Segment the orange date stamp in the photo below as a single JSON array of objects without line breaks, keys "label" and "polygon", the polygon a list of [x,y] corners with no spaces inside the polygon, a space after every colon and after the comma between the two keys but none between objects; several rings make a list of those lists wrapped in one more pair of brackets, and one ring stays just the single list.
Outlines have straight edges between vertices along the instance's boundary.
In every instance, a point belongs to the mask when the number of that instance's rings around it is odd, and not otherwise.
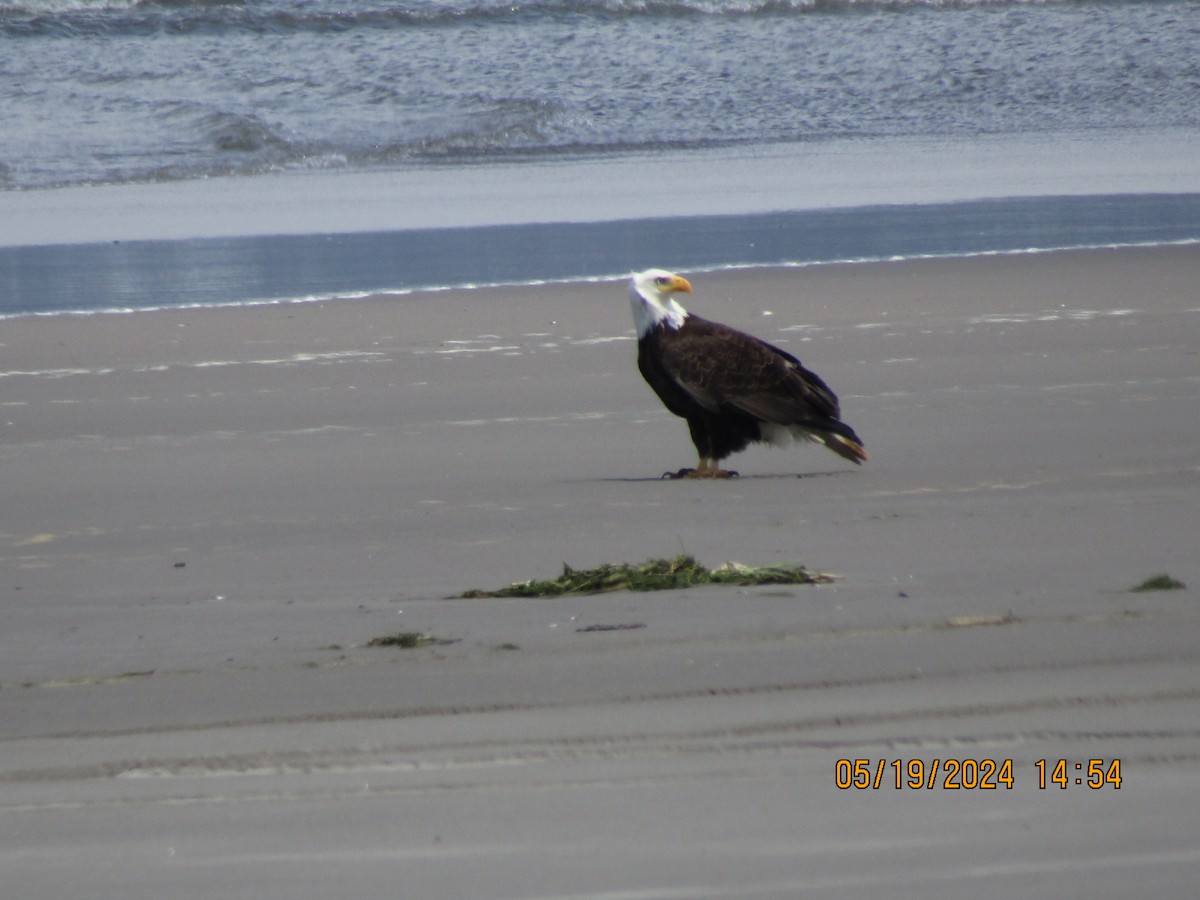
[{"label": "orange date stamp", "polygon": [[[835,787],[842,790],[879,790],[884,788],[918,790],[1012,790],[1018,781],[1013,760],[984,758],[951,758],[928,759],[837,759],[835,766]],[[1104,788],[1121,789],[1121,759],[1089,759],[1081,761],[1042,759],[1033,764],[1038,790],[1065,789],[1074,786],[1097,790]]]}]

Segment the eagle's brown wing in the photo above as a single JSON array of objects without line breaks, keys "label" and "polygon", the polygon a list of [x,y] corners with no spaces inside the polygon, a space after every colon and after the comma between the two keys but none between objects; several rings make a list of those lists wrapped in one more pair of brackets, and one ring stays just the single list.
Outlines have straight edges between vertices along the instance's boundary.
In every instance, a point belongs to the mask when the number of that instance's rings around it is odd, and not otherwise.
[{"label": "eagle's brown wing", "polygon": [[701,405],[712,412],[732,408],[764,421],[784,425],[805,424],[818,420],[839,418],[840,411],[837,397],[819,377],[804,368],[797,358],[759,339],[728,327],[690,315],[672,339],[663,343],[663,365],[681,387]]}]

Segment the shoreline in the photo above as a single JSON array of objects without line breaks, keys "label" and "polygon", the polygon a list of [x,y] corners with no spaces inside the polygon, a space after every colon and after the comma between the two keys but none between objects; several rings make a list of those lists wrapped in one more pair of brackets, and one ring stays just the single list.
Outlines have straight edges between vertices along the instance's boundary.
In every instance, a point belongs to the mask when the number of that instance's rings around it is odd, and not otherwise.
[{"label": "shoreline", "polygon": [[[527,280],[435,285],[425,284],[409,287],[296,297],[278,297],[219,303],[91,309],[70,309],[0,314],[0,322],[28,317],[51,318],[62,316],[127,316],[136,314],[178,311],[236,309],[358,301],[383,296],[399,298],[411,295],[483,291],[513,288],[536,288],[559,285],[622,283],[629,277],[627,273],[569,276],[558,278],[535,278]],[[804,261],[697,265],[687,268],[690,273],[717,274],[779,269],[783,270],[937,260],[967,260],[998,257],[1069,253],[1180,248],[1200,244],[1200,238],[1182,238],[1177,240],[1094,244],[990,250],[908,256],[868,257]]]},{"label": "shoreline", "polygon": [[1193,194],[1026,197],[910,206],[879,206],[753,214],[397,231],[335,235],[311,234],[0,248],[0,271],[7,270],[7,294],[0,299],[0,319],[19,315],[274,304],[361,297],[373,293],[606,281],[651,265],[707,272],[765,267],[1036,252],[1073,249],[1179,245],[1200,241],[1200,195]]}]

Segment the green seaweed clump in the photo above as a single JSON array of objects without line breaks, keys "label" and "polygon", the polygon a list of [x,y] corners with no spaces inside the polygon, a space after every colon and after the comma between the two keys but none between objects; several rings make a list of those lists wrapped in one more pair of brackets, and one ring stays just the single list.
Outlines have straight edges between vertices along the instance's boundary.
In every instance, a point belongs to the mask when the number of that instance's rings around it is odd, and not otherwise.
[{"label": "green seaweed clump", "polygon": [[1164,573],[1149,578],[1134,587],[1130,588],[1130,592],[1140,592],[1174,590],[1181,590],[1186,588],[1186,584]]},{"label": "green seaweed clump", "polygon": [[804,566],[790,563],[754,567],[735,563],[727,563],[715,569],[707,569],[689,555],[680,555],[670,559],[651,559],[639,565],[621,564],[604,564],[592,569],[574,569],[564,563],[562,575],[552,580],[530,580],[492,591],[470,590],[459,596],[468,599],[514,597],[553,597],[571,594],[592,594],[625,590],[639,592],[680,589],[709,584],[755,585],[774,584],[807,584],[830,583],[834,576],[809,571]]}]

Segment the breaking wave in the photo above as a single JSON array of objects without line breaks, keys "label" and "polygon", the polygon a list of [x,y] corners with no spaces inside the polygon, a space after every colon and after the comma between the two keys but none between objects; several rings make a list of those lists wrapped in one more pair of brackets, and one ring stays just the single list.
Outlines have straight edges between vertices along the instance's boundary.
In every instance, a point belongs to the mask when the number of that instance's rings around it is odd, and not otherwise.
[{"label": "breaking wave", "polygon": [[356,29],[383,29],[583,17],[610,19],[775,16],[886,11],[894,12],[1057,5],[1103,5],[1104,0],[517,0],[448,0],[431,4],[357,3],[351,10],[333,1],[300,5],[285,1],[250,3],[221,0],[26,0],[22,2],[0,2],[0,28],[5,33],[22,36],[64,34],[123,34],[215,32],[231,30],[255,33],[340,32]]}]

